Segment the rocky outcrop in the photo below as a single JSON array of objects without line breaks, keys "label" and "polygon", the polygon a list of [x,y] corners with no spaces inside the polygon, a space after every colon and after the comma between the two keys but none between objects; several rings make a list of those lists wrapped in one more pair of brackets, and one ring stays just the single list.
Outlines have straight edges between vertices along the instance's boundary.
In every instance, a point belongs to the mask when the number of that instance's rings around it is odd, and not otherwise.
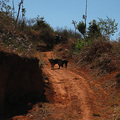
[{"label": "rocky outcrop", "polygon": [[39,67],[39,60],[36,58],[29,58],[21,57],[15,54],[8,53],[0,51],[0,111],[1,115],[5,111],[9,110],[9,107],[12,111],[12,107],[19,105],[20,106],[25,104],[23,103],[32,102],[33,102],[37,100],[42,100],[44,95],[44,84],[42,76],[42,72],[40,68]]}]

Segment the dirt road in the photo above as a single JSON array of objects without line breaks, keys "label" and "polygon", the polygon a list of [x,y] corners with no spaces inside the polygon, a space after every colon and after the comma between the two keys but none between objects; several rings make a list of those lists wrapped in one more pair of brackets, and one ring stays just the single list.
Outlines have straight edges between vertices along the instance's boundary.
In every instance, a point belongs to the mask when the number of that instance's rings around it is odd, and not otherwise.
[{"label": "dirt road", "polygon": [[[15,116],[11,119],[14,120],[112,120],[113,117],[115,120],[115,107],[113,106],[118,106],[112,100],[110,95],[112,90],[115,90],[113,86],[115,86],[115,83],[111,83],[111,88],[108,92],[106,85],[110,87],[108,80],[114,81],[113,80],[115,75],[112,74],[106,78],[101,78],[99,81],[95,79],[90,75],[89,71],[86,71],[86,69],[79,70],[75,70],[77,69],[71,66],[74,65],[70,62],[69,61],[68,68],[62,68],[58,69],[58,65],[55,65],[54,70],[51,70],[51,66],[48,60],[48,58],[55,58],[53,53],[52,51],[48,52],[39,53],[39,51],[37,55],[38,58],[43,58],[43,60],[48,64],[44,64],[43,69],[45,84],[45,92],[46,100],[42,102],[40,102],[33,104],[29,105],[33,108],[29,110],[27,114],[23,115]],[[116,98],[117,94],[113,94],[113,97]],[[103,81],[107,81],[106,83]],[[104,86],[101,85],[103,84]]]},{"label": "dirt road", "polygon": [[[51,70],[49,62],[48,61],[48,65],[44,66],[44,73],[48,76],[49,80],[50,83],[52,84],[54,93],[54,100],[56,107],[56,108],[50,117],[46,119],[51,119],[53,118],[56,120],[92,120],[92,116],[90,100],[90,95],[94,94],[92,90],[91,90],[89,85],[83,77],[73,72],[68,69],[65,68],[57,69],[58,67],[58,65],[55,65],[54,70]],[[46,58],[50,58],[51,56],[51,52],[46,52]]]},{"label": "dirt road", "polygon": [[43,103],[38,103],[35,105],[34,105],[32,110],[30,110],[26,116],[17,116],[12,119],[13,120],[96,120],[93,116],[93,114],[92,109],[94,108],[92,103],[92,99],[91,99],[94,95],[94,93],[90,87],[86,79],[86,73],[84,77],[83,76],[78,74],[73,71],[73,72],[69,69],[71,64],[71,63],[68,64],[68,68],[62,68],[58,69],[58,65],[55,65],[54,70],[51,70],[51,68],[48,58],[54,58],[53,55],[54,54],[50,51],[51,52],[44,52],[39,54],[42,56],[46,56],[44,57],[43,57],[47,64],[43,66],[43,72],[45,76],[45,83],[49,86],[46,86],[45,90],[46,90],[45,94],[49,102]]}]

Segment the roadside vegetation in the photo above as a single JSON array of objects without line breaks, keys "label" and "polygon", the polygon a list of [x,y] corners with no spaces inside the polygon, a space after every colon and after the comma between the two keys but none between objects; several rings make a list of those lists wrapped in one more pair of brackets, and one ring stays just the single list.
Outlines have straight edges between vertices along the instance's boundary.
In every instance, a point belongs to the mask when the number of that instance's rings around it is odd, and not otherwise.
[{"label": "roadside vegetation", "polygon": [[[119,59],[120,59],[119,53],[120,51],[119,47],[120,45],[120,41],[118,40],[114,41],[110,40],[111,36],[117,31],[117,23],[115,23],[115,20],[113,20],[108,17],[104,21],[103,19],[99,19],[100,21],[98,22],[94,20],[93,21],[89,23],[88,31],[86,32],[83,40],[79,40],[76,42],[75,51],[76,54],[75,59],[79,66],[80,65],[89,65],[91,69],[93,69],[98,68],[98,72],[99,74],[104,73],[109,73],[115,70],[119,70],[120,63]],[[82,24],[78,24],[79,28],[80,26]],[[79,31],[81,31],[80,28]]]},{"label": "roadside vegetation", "polygon": [[[22,10],[22,18],[19,18],[17,14],[17,19],[15,16],[12,11],[11,7],[9,6],[7,1],[2,1],[0,5],[1,5],[0,16],[0,37],[1,49],[3,48],[13,52],[19,53],[23,55],[28,55],[28,56],[33,53],[38,45],[45,46],[45,45],[47,46],[46,49],[53,49],[54,45],[56,44],[55,37],[56,35],[61,36],[62,36],[61,42],[67,43],[67,41],[69,38],[73,38],[73,40],[75,35],[74,33],[72,30],[63,29],[59,28],[56,30],[55,30],[45,21],[44,17],[37,16],[36,18],[31,19],[27,20],[25,19],[23,14],[25,14],[25,10],[26,9]],[[76,34],[77,38],[81,36],[78,34]],[[9,11],[8,9],[9,7]]]}]

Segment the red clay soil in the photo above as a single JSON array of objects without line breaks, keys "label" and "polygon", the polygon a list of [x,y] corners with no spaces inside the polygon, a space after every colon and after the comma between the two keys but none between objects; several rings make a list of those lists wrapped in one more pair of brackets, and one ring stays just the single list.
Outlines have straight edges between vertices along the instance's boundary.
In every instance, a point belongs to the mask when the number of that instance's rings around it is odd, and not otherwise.
[{"label": "red clay soil", "polygon": [[[54,97],[54,101],[56,104],[57,108],[59,111],[53,113],[50,117],[50,119],[52,118],[57,119],[61,119],[65,120],[67,119],[80,120],[78,119],[85,120],[91,120],[92,118],[91,108],[90,101],[90,94],[93,94],[93,92],[90,88],[89,84],[87,84],[86,80],[81,76],[73,72],[68,69],[63,68],[59,69],[56,69],[59,67],[56,65],[54,70],[52,70],[50,69],[50,65],[46,65],[44,69],[44,73],[47,74],[51,84],[52,84],[54,92],[55,92]],[[46,52],[47,58],[50,58],[51,56],[51,52]]]},{"label": "red clay soil", "polygon": [[[51,70],[50,63],[48,62],[48,58],[51,58],[52,54],[52,52],[45,52],[40,54],[46,54],[45,60],[47,61],[47,65],[44,65],[43,72],[45,75],[45,81],[47,85],[48,83],[48,87],[46,87],[46,96],[48,100],[48,102],[44,103],[39,103],[33,106],[33,109],[29,111],[27,115],[21,116],[17,116],[12,118],[12,120],[105,120],[100,114],[101,107],[102,107],[100,102],[100,106],[99,103],[98,99],[100,100],[105,99],[105,95],[107,98],[107,93],[99,84],[92,82],[91,77],[87,74],[85,74],[85,70],[81,71],[78,72],[73,70],[71,71],[69,67],[70,66],[70,62],[68,65],[68,68],[62,68],[58,69],[58,65],[55,65],[54,70]],[[93,87],[97,89],[96,90],[92,90],[94,89],[90,86],[95,86]],[[108,118],[107,120],[113,120]],[[100,99],[98,98],[101,97]],[[96,100],[96,105],[95,103]]]}]

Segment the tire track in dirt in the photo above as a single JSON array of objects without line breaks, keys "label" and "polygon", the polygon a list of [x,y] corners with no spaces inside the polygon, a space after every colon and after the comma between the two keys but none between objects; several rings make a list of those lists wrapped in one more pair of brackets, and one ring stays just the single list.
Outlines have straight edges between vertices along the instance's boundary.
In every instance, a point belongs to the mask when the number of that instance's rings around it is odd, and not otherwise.
[{"label": "tire track in dirt", "polygon": [[82,120],[90,120],[91,113],[89,103],[88,90],[84,84],[83,85],[84,78],[83,78],[80,76],[68,70],[51,70],[45,69],[45,70],[49,75],[50,82],[52,83],[55,94],[56,92],[55,97],[55,101],[58,103],[63,103],[65,102],[70,109],[71,107],[71,103],[76,104],[73,102],[76,102],[78,107],[80,107],[80,111],[77,111],[76,108],[74,110],[78,112],[78,115],[81,111],[82,116]]}]

